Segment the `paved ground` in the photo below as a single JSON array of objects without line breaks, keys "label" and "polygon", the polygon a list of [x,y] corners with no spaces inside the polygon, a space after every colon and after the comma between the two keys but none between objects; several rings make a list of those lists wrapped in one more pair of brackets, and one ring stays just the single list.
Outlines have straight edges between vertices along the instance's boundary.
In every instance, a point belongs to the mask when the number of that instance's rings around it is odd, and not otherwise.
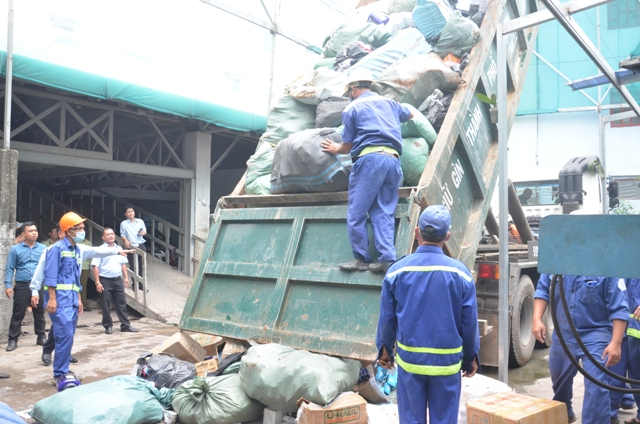
[{"label": "paved ground", "polygon": [[[164,324],[148,318],[132,321],[132,325],[141,331],[137,333],[120,333],[117,321],[112,335],[106,335],[101,324],[101,315],[95,309],[80,316],[72,354],[79,359],[79,364],[71,364],[71,370],[83,377],[82,383],[89,383],[116,375],[129,374],[134,366],[138,356],[179,330],[176,326]],[[0,371],[11,375],[10,379],[0,381],[0,399],[17,411],[24,411],[32,408],[37,401],[56,393],[55,387],[51,384],[52,374],[52,365],[46,366],[41,361],[42,348],[35,344],[36,338],[31,325],[22,329],[32,333],[19,338],[18,349],[12,352],[5,352],[6,340],[0,343]],[[111,314],[115,319],[115,311]]]},{"label": "paved ground", "polygon": [[[80,317],[73,350],[73,355],[79,358],[79,363],[71,366],[71,370],[83,376],[83,383],[89,383],[112,376],[130,373],[139,355],[148,350],[178,330],[176,326],[163,323],[147,318],[132,321],[132,325],[141,331],[137,333],[119,333],[117,323],[113,335],[106,335],[101,324],[101,315],[95,309]],[[18,412],[30,410],[36,402],[55,393],[55,388],[51,383],[52,367],[43,365],[40,359],[41,348],[35,345],[36,338],[32,331],[32,324],[22,329],[32,333],[20,338],[18,349],[12,352],[5,352],[6,341],[0,342],[0,372],[10,373],[11,378],[7,380],[0,380],[0,399]],[[533,359],[524,367],[509,371],[509,385],[519,393],[545,398],[553,398],[548,369],[548,350],[535,350]],[[579,419],[577,423],[581,423],[581,412],[584,387],[583,377],[579,375],[575,378],[574,391],[574,409]],[[634,416],[635,411],[620,411],[619,416],[621,422]],[[497,369],[484,368],[483,374],[497,378]]]}]

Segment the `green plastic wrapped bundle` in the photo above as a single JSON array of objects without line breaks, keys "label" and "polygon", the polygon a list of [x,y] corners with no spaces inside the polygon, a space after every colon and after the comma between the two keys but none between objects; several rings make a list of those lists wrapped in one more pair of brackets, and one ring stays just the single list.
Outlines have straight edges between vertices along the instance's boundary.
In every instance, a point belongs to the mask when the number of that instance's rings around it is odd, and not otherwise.
[{"label": "green plastic wrapped bundle", "polygon": [[168,408],[171,403],[171,394],[173,389],[157,389],[150,383],[139,377],[131,376],[118,376],[63,391],[37,402],[30,414],[38,423],[57,424],[89,423],[96,424],[154,424],[163,419],[163,407]]},{"label": "green plastic wrapped bundle", "polygon": [[302,397],[311,402],[321,405],[326,405],[341,393],[350,390],[357,384],[359,378],[360,364],[357,360],[337,358],[296,349],[272,343],[273,344],[257,345],[250,348],[242,359],[239,374],[242,381],[242,387],[249,396],[260,401],[272,410],[292,412],[297,410],[296,402]]},{"label": "green plastic wrapped bundle", "polygon": [[395,34],[392,30],[384,25],[378,25],[371,22],[363,23],[356,22],[349,24],[344,24],[336,29],[324,47],[324,52],[325,57],[335,57],[338,51],[345,45],[352,41],[361,41],[375,48],[382,46],[388,42]]},{"label": "green plastic wrapped bundle", "polygon": [[305,104],[292,98],[291,96],[285,95],[279,99],[277,104],[270,112],[268,118],[266,131],[260,139],[273,144],[276,144],[290,135],[308,129],[315,128],[316,110],[315,105]]},{"label": "green plastic wrapped bundle", "polygon": [[178,414],[178,421],[183,424],[229,424],[254,421],[263,413],[264,405],[246,395],[241,386],[241,381],[238,373],[209,378],[197,377],[193,380],[184,383],[176,389],[172,404],[173,408]]},{"label": "green plastic wrapped bundle", "polygon": [[429,145],[424,138],[416,137],[410,138],[403,138],[403,153],[400,159],[402,169],[404,177],[404,186],[411,187],[417,186],[428,161],[429,153]]},{"label": "green plastic wrapped bundle", "polygon": [[462,16],[460,11],[455,11],[448,20],[441,33],[438,41],[432,50],[444,58],[449,54],[453,54],[459,57],[465,53],[470,52],[472,48],[477,42],[480,35],[480,31],[477,25],[469,19]]},{"label": "green plastic wrapped bundle", "polygon": [[271,170],[275,152],[275,145],[261,140],[256,148],[256,152],[251,156],[247,162],[247,168],[245,186],[245,190],[246,194],[255,195],[270,195],[270,182]]},{"label": "green plastic wrapped bundle", "polygon": [[402,137],[407,138],[420,137],[426,140],[430,148],[432,148],[437,138],[437,134],[430,122],[424,115],[411,105],[406,103],[402,105],[406,107],[413,113],[413,118],[401,124]]}]

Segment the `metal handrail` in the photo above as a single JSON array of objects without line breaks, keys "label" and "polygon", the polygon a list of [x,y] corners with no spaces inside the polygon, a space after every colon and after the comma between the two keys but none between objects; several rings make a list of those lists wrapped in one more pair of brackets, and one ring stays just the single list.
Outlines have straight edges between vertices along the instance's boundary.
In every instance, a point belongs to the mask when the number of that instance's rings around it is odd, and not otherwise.
[{"label": "metal handrail", "polygon": [[[116,209],[115,204],[120,204],[124,206],[131,206],[139,217],[143,216],[150,218],[152,231],[147,233],[146,237],[150,240],[150,253],[155,256],[155,245],[157,244],[165,248],[165,257],[160,259],[171,267],[170,258],[170,252],[174,252],[178,263],[178,269],[184,270],[184,257],[185,253],[183,248],[184,232],[181,228],[139,207],[123,201],[112,196],[100,189],[90,188],[90,196],[93,200],[93,191],[98,192],[103,199],[106,198],[114,202],[114,211]],[[122,219],[104,209],[105,208],[96,205],[83,199],[82,196],[77,196],[70,193],[59,193],[62,195],[66,194],[70,196],[70,206],[65,206],[93,220],[94,211],[99,213],[102,218],[103,225],[106,217],[113,222],[114,231],[118,226]],[[166,241],[161,240],[153,235],[156,222],[168,230],[166,237]],[[178,233],[178,242],[179,246],[174,246],[170,244],[171,236],[171,231]],[[58,203],[63,204],[53,198],[29,185],[25,185],[31,190],[47,197]],[[89,214],[84,213],[83,206],[90,209]],[[79,203],[79,208],[73,207],[74,200]],[[56,222],[52,214],[51,222]],[[104,205],[104,201],[100,202]]]}]

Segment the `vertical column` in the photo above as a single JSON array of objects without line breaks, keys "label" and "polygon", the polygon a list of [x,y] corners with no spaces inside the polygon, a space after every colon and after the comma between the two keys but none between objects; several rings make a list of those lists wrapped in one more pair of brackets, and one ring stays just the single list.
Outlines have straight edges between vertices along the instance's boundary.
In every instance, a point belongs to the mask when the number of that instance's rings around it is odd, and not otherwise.
[{"label": "vertical column", "polygon": [[[8,253],[14,241],[16,216],[17,194],[17,180],[18,152],[14,150],[0,150],[0,197],[2,200],[0,203],[0,274],[3,282]],[[0,293],[0,344],[6,343],[11,315],[12,307],[12,300],[6,298],[4,284]]]},{"label": "vertical column", "polygon": [[196,243],[194,250],[191,238],[193,234],[206,239],[209,229],[209,217],[211,212],[210,201],[210,191],[211,177],[210,173],[211,161],[211,134],[199,132],[190,132],[185,134],[184,153],[184,163],[186,167],[195,171],[195,178],[191,180],[185,180],[184,189],[182,194],[183,212],[183,227],[185,231],[185,273],[192,275],[192,269],[191,256],[200,259],[202,255],[202,247],[201,243]]}]

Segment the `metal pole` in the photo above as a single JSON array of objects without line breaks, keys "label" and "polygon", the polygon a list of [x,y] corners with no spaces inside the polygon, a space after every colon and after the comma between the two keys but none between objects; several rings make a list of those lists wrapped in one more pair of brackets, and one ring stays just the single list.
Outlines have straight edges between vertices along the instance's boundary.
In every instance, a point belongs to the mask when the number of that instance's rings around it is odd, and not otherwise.
[{"label": "metal pole", "polygon": [[501,23],[497,27],[497,62],[498,72],[497,81],[498,133],[499,155],[499,266],[500,273],[499,282],[499,353],[498,357],[499,371],[499,380],[508,384],[509,336],[509,273],[508,250],[508,161],[507,82],[506,48]]},{"label": "metal pole", "polygon": [[600,109],[598,112],[599,135],[600,147],[600,155],[602,166],[604,170],[605,176],[601,178],[601,188],[602,210],[602,214],[608,214],[608,194],[606,188],[607,165],[606,158],[606,138],[605,134],[606,124],[602,115],[602,111]]},{"label": "metal pole", "polygon": [[269,116],[272,106],[273,87],[274,83],[276,52],[276,46],[278,15],[278,0],[274,0],[274,14],[273,19],[274,27],[271,33],[271,59],[270,78],[268,99],[267,112],[267,117]]},{"label": "metal pole", "polygon": [[7,49],[5,87],[5,104],[4,129],[4,149],[6,150],[10,149],[11,119],[12,87],[13,49],[13,31],[14,11],[13,0],[8,0],[8,18]]}]

